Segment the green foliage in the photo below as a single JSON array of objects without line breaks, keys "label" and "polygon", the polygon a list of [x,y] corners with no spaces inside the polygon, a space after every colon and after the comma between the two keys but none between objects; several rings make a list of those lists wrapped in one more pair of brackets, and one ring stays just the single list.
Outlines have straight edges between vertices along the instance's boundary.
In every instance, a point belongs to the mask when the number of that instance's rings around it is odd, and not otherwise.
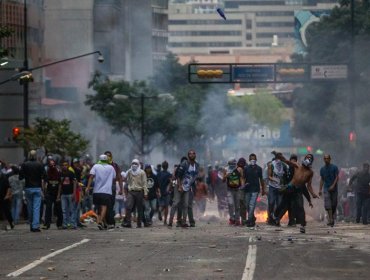
[{"label": "green foliage", "polygon": [[[363,157],[365,150],[369,149],[369,130],[370,126],[368,109],[370,105],[368,90],[370,83],[370,53],[368,49],[370,42],[370,10],[368,1],[355,1],[354,30],[352,35],[351,22],[350,1],[342,1],[341,6],[333,9],[331,14],[309,28],[307,39],[308,44],[307,55],[303,56],[292,56],[293,62],[333,63],[331,64],[349,63],[350,68],[349,75],[350,80],[348,83],[328,82],[320,84],[305,84],[303,88],[295,90],[295,102],[294,106],[296,119],[294,130],[295,136],[305,140],[308,144],[326,151],[339,154],[343,157],[349,149],[348,136],[352,128],[350,122],[350,104],[353,103],[356,111],[357,143],[356,151],[351,151],[351,157],[359,156],[359,158]],[[357,93],[355,98],[353,94],[353,89]]]},{"label": "green foliage", "polygon": [[79,134],[71,131],[70,126],[71,121],[64,119],[60,121],[47,118],[36,118],[34,125],[23,131],[19,140],[21,145],[27,150],[38,148],[42,148],[48,153],[59,154],[64,158],[68,156],[73,157],[78,157],[88,148],[89,141],[85,139]]},{"label": "green foliage", "polygon": [[[113,132],[118,133],[122,133],[130,139],[136,151],[140,154],[141,140],[142,112],[141,109],[141,96],[144,95],[144,141],[145,147],[144,154],[149,154],[156,145],[162,143],[166,139],[170,139],[176,129],[175,123],[173,117],[176,107],[172,105],[173,100],[159,98],[159,92],[148,86],[146,82],[142,81],[136,81],[131,84],[125,81],[112,81],[96,72],[89,86],[97,93],[93,95],[88,95],[85,104],[95,111],[113,128]],[[155,144],[148,146],[148,140],[156,139]],[[128,99],[120,99],[116,96],[126,96]]]},{"label": "green foliage", "polygon": [[[15,32],[8,27],[6,26],[0,26],[0,44],[2,40],[3,39],[9,37]],[[0,45],[0,59],[9,55],[9,50]]]},{"label": "green foliage", "polygon": [[252,117],[253,121],[261,125],[267,126],[271,128],[275,128],[279,127],[282,123],[283,119],[283,105],[281,101],[273,95],[266,90],[259,90],[253,95],[247,95],[240,97],[230,97],[229,100],[233,107],[248,113],[249,116]]}]

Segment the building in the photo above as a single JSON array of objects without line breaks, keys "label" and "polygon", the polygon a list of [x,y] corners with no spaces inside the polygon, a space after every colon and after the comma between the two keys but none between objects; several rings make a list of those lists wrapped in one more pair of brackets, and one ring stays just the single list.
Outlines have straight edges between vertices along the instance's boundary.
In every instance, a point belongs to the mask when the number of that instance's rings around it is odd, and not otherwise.
[{"label": "building", "polygon": [[[16,81],[12,81],[7,83],[0,85],[0,151],[1,159],[10,162],[17,163],[22,161],[23,157],[23,151],[12,138],[12,129],[16,127],[22,129],[24,121],[23,100],[23,87]],[[10,0],[6,1],[0,1],[0,26],[7,26],[15,32],[9,38],[5,38],[0,42],[2,46],[9,49],[11,54],[8,58],[9,63],[0,67],[0,82],[8,79],[16,73],[15,69],[23,67],[25,56],[25,44],[24,13],[25,9],[23,0]],[[42,49],[44,25],[42,4],[41,0],[27,1],[27,52],[29,67],[38,66],[42,61],[42,53],[38,50]],[[40,84],[36,82],[31,84],[29,88],[29,98],[32,103],[37,95],[40,90]],[[41,73],[35,73],[35,78],[39,79]]]},{"label": "building", "polygon": [[106,59],[103,70],[113,78],[123,78],[129,81],[140,80],[144,80],[152,76],[154,68],[159,62],[165,58],[167,52],[168,32],[168,0],[140,0],[132,1],[128,0],[114,1],[105,1],[94,0],[94,45],[97,49],[101,49]]},{"label": "building", "polygon": [[295,11],[300,10],[319,11],[332,9],[337,1],[333,0],[310,0],[241,0],[237,1],[233,0],[223,0],[224,10],[227,20],[222,19],[216,11],[217,7],[222,7],[221,1],[211,0],[195,0],[182,3],[172,3],[169,8],[169,30],[170,34],[169,43],[169,50],[177,54],[202,53],[232,53],[238,49],[267,47],[268,48],[279,46],[286,47],[294,45],[295,37]]}]

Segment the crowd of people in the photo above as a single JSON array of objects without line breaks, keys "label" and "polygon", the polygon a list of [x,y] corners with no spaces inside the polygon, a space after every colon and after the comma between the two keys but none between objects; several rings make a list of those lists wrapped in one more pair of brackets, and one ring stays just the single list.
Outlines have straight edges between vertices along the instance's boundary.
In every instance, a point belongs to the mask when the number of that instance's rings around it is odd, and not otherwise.
[{"label": "crowd of people", "polygon": [[49,229],[54,219],[57,229],[75,229],[84,227],[86,218],[94,218],[99,230],[112,229],[118,226],[129,228],[135,223],[138,228],[152,226],[154,218],[170,228],[175,225],[184,228],[196,226],[196,220],[204,216],[208,200],[216,200],[219,217],[227,219],[230,226],[245,226],[253,229],[256,225],[255,211],[258,197],[267,195],[267,225],[280,226],[280,222],[284,215],[288,212],[288,226],[300,225],[299,232],[305,233],[306,221],[304,203],[304,197],[312,208],[312,199],[323,197],[327,220],[327,225],[333,227],[337,219],[338,205],[343,215],[353,216],[356,223],[367,224],[370,217],[370,178],[369,163],[364,163],[360,171],[352,169],[347,179],[344,189],[340,190],[338,185],[342,177],[340,169],[332,163],[330,155],[324,155],[323,159],[324,163],[319,172],[320,181],[318,193],[314,191],[312,184],[314,173],[312,166],[314,159],[313,154],[307,154],[301,162],[293,153],[288,160],[280,153],[274,152],[271,160],[263,166],[257,165],[257,154],[249,154],[248,161],[242,157],[238,159],[230,158],[225,166],[208,166],[207,170],[197,162],[195,150],[190,150],[169,173],[169,163],[165,161],[155,167],[150,164],[144,164],[137,159],[133,159],[128,170],[124,172],[114,160],[110,150],[99,156],[99,160],[94,165],[89,161],[76,158],[71,161],[61,160],[48,156],[45,162],[38,161],[36,151],[32,150],[26,162],[19,166],[6,164],[1,161],[0,176],[0,212],[7,220],[12,230],[20,221],[21,212],[28,221],[31,233]]}]

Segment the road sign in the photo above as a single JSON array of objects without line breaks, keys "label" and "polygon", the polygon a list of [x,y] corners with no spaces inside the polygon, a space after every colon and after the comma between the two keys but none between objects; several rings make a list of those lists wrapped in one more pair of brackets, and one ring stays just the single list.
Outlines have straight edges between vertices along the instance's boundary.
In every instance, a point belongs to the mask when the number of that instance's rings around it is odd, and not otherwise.
[{"label": "road sign", "polygon": [[311,79],[314,80],[326,80],[347,79],[348,77],[348,66],[346,65],[311,65]]},{"label": "road sign", "polygon": [[261,65],[233,65],[232,70],[232,82],[248,82],[252,83],[259,82],[273,82],[274,80],[274,76],[275,72],[274,69],[274,65],[263,65],[259,64]]}]

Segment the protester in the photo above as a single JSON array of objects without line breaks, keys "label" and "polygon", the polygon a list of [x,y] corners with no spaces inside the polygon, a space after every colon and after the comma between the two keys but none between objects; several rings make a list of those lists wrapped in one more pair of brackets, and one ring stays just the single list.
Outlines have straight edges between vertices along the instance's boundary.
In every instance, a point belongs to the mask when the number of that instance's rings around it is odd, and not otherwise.
[{"label": "protester", "polygon": [[145,219],[144,226],[148,226],[152,225],[152,219],[154,214],[157,210],[158,198],[160,194],[160,192],[158,180],[157,176],[154,174],[152,166],[150,164],[146,164],[144,170],[146,174],[147,180],[148,195],[148,199],[144,199],[144,217]]},{"label": "protester", "polygon": [[[370,175],[369,166],[368,162],[363,164],[363,169],[352,176],[349,183],[350,188],[355,190],[356,196],[357,197],[356,202],[356,223],[360,223],[361,218],[364,225],[368,224],[368,215],[370,204]],[[355,181],[356,185],[353,187]]]},{"label": "protester", "polygon": [[[300,225],[300,232],[305,234],[306,230],[305,231],[306,222],[303,201],[302,186],[306,185],[308,190],[314,199],[318,197],[313,190],[312,185],[312,180],[314,173],[312,170],[312,166],[314,158],[312,154],[307,154],[301,164],[297,162],[288,161],[281,153],[277,153],[273,152],[276,158],[282,161],[290,166],[294,167],[294,174],[290,182],[284,187],[284,191],[291,192],[294,194],[293,199],[295,216],[297,221]],[[280,224],[280,220],[282,216],[283,211],[279,211],[279,207],[274,213],[276,226]]]},{"label": "protester", "polygon": [[69,168],[70,167],[68,161],[62,161],[62,169],[58,193],[58,198],[61,202],[62,211],[63,215],[63,223],[62,228],[65,229],[69,228],[73,229],[77,229],[76,216],[76,199],[75,195],[77,186],[77,181],[75,175]]},{"label": "protester", "polygon": [[107,210],[110,206],[111,202],[112,190],[112,184],[116,177],[116,173],[114,168],[109,163],[107,155],[103,154],[99,156],[99,161],[92,167],[90,171],[90,175],[86,190],[88,194],[92,185],[93,180],[95,179],[93,190],[93,202],[96,207],[98,211],[97,222],[99,230],[102,230],[108,228],[106,218]]},{"label": "protester", "polygon": [[140,228],[142,227],[143,217],[143,209],[144,199],[148,199],[148,195],[147,180],[146,174],[140,167],[140,163],[138,159],[134,159],[131,164],[131,168],[127,172],[127,181],[128,191],[126,205],[126,217],[121,226],[131,228],[132,226],[131,224],[132,214],[136,208],[137,214],[137,227]]},{"label": "protester", "polygon": [[44,189],[45,170],[42,164],[36,160],[37,154],[35,150],[31,150],[29,154],[29,160],[23,163],[21,167],[19,178],[20,180],[25,179],[25,193],[27,204],[27,210],[30,227],[30,232],[40,232],[40,212],[42,196],[42,189]]},{"label": "protester", "polygon": [[248,218],[246,223],[247,227],[254,227],[256,219],[254,214],[258,196],[260,192],[263,196],[265,193],[265,188],[264,181],[262,177],[262,169],[257,163],[257,156],[253,153],[249,155],[249,165],[244,168],[245,183],[245,187],[243,191],[244,193],[244,197],[247,213],[248,211]]},{"label": "protester", "polygon": [[223,180],[227,185],[227,194],[229,210],[229,224],[237,226],[241,225],[240,216],[240,187],[244,185],[244,171],[242,167],[237,165],[236,159],[231,159],[228,161],[228,165],[224,172]]},{"label": "protester", "polygon": [[170,191],[172,183],[172,175],[168,170],[168,166],[169,166],[167,161],[163,161],[161,166],[162,168],[158,175],[158,179],[160,191],[159,206],[159,212],[163,212],[163,225],[167,225],[168,212],[169,208],[170,200]]},{"label": "protester", "polygon": [[320,178],[321,176],[319,196],[323,195],[322,194],[322,190],[324,189],[324,207],[328,214],[328,225],[333,227],[335,223],[337,204],[338,206],[338,179],[339,171],[337,166],[331,163],[331,156],[327,154],[323,157],[325,165],[320,169]]},{"label": "protester", "polygon": [[45,218],[43,229],[49,229],[52,221],[52,213],[57,216],[56,224],[58,229],[62,229],[63,219],[61,202],[58,198],[58,192],[60,187],[61,181],[61,172],[56,165],[55,160],[50,160],[48,165],[49,165],[48,169],[46,173],[46,179],[45,181],[46,185],[46,189],[44,190],[46,203]]},{"label": "protester", "polygon": [[[11,214],[10,205],[11,195],[12,197],[11,189],[8,178],[7,177],[3,172],[0,172],[0,216],[3,214],[6,218],[12,230],[14,228],[14,224],[13,219]],[[5,228],[3,229],[6,229],[6,225]]]},{"label": "protester", "polygon": [[195,216],[198,218],[204,216],[206,208],[208,193],[208,189],[207,184],[204,183],[202,177],[197,177],[196,180],[196,187],[194,199],[195,203],[195,207],[196,211],[195,212]]},{"label": "protester", "polygon": [[25,180],[20,180],[19,177],[19,169],[17,166],[13,165],[12,167],[11,165],[12,172],[10,176],[9,177],[9,182],[11,189],[12,196],[11,201],[11,211],[14,224],[18,224],[20,218],[20,214],[23,202],[23,193],[25,184]]}]

